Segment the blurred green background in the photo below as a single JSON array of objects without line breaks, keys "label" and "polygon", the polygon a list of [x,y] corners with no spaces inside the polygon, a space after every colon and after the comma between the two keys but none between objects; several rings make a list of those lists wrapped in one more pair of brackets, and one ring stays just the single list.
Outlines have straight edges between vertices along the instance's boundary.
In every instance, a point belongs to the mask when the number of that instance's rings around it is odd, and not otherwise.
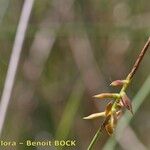
[{"label": "blurred green background", "polygon": [[[64,150],[72,149],[73,150],[85,150],[101,123],[101,119],[89,121],[81,119],[85,116],[99,111],[103,111],[106,102],[101,102],[93,99],[92,95],[108,91],[117,91],[120,89],[108,87],[111,81],[118,79],[124,79],[129,72],[141,49],[144,45],[150,34],[150,2],[146,0],[65,0],[35,0],[29,22],[19,64],[15,82],[7,114],[1,139],[20,141],[25,141],[26,139],[39,140],[68,139],[76,140],[76,147],[63,147]],[[113,149],[118,150],[146,150],[150,149],[150,121],[149,117],[150,111],[149,90],[150,92],[150,86],[144,86],[140,94],[142,101],[139,108],[135,113],[129,125],[123,130],[122,137],[116,143],[115,147],[111,146],[108,135],[104,132],[95,146],[95,150],[99,150],[104,149],[109,150]],[[20,16],[24,2],[24,0],[0,0],[0,89],[2,94],[7,70],[17,29]],[[139,69],[134,78],[133,82],[128,90],[128,94],[131,99],[134,99],[135,95],[140,91],[142,86],[150,75],[150,49],[145,56]],[[27,147],[24,145],[14,147],[18,150],[34,149],[41,150],[49,149],[54,150],[58,147]],[[110,147],[105,149],[106,144]],[[133,112],[135,108],[133,104]],[[111,139],[115,139],[114,135]],[[13,148],[8,147],[9,150]]]}]

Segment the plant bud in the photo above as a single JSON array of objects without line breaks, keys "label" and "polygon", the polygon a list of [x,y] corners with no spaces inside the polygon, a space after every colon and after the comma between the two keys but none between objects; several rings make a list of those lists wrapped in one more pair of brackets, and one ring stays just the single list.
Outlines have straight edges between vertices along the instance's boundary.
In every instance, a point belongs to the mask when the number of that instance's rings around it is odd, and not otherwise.
[{"label": "plant bud", "polygon": [[125,84],[125,83],[129,83],[128,82],[127,80],[117,80],[113,81],[110,85],[111,86],[121,86]]}]

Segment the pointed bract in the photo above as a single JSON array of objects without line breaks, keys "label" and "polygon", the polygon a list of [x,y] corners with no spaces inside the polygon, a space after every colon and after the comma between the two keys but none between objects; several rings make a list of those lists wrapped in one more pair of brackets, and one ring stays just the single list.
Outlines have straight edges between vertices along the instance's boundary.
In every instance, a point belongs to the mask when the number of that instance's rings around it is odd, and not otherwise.
[{"label": "pointed bract", "polygon": [[115,128],[115,127],[117,123],[117,116],[116,112],[113,112],[111,115],[110,122],[112,127]]},{"label": "pointed bract", "polygon": [[109,103],[108,103],[105,110],[105,114],[106,116],[110,115],[112,106],[114,104],[111,102]]},{"label": "pointed bract", "polygon": [[104,121],[102,126],[104,127],[109,123],[111,115],[110,115],[106,116],[106,117]]},{"label": "pointed bract", "polygon": [[122,97],[122,100],[121,100],[124,107],[127,108],[133,115],[132,105],[131,101],[127,95],[126,94],[125,92]]},{"label": "pointed bract", "polygon": [[114,130],[111,124],[110,123],[106,125],[105,128],[105,129],[109,135],[112,135]]}]

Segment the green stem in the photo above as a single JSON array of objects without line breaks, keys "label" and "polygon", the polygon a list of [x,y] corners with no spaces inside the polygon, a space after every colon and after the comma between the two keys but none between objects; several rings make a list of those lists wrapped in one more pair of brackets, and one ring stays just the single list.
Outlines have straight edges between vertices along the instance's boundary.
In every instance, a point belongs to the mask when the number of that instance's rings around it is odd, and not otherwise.
[{"label": "green stem", "polygon": [[100,135],[101,129],[102,129],[101,126],[100,126],[93,138],[90,144],[87,149],[88,150],[92,150],[94,145],[98,139]]}]

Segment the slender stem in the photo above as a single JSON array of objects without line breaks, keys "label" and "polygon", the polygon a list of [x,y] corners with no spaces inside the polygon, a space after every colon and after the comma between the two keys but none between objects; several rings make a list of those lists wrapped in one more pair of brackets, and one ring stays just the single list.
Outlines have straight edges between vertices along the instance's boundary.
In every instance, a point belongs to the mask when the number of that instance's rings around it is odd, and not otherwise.
[{"label": "slender stem", "polygon": [[88,146],[87,150],[92,150],[94,145],[98,139],[100,135],[101,129],[102,131],[102,126],[100,126],[93,138],[89,146]]}]

